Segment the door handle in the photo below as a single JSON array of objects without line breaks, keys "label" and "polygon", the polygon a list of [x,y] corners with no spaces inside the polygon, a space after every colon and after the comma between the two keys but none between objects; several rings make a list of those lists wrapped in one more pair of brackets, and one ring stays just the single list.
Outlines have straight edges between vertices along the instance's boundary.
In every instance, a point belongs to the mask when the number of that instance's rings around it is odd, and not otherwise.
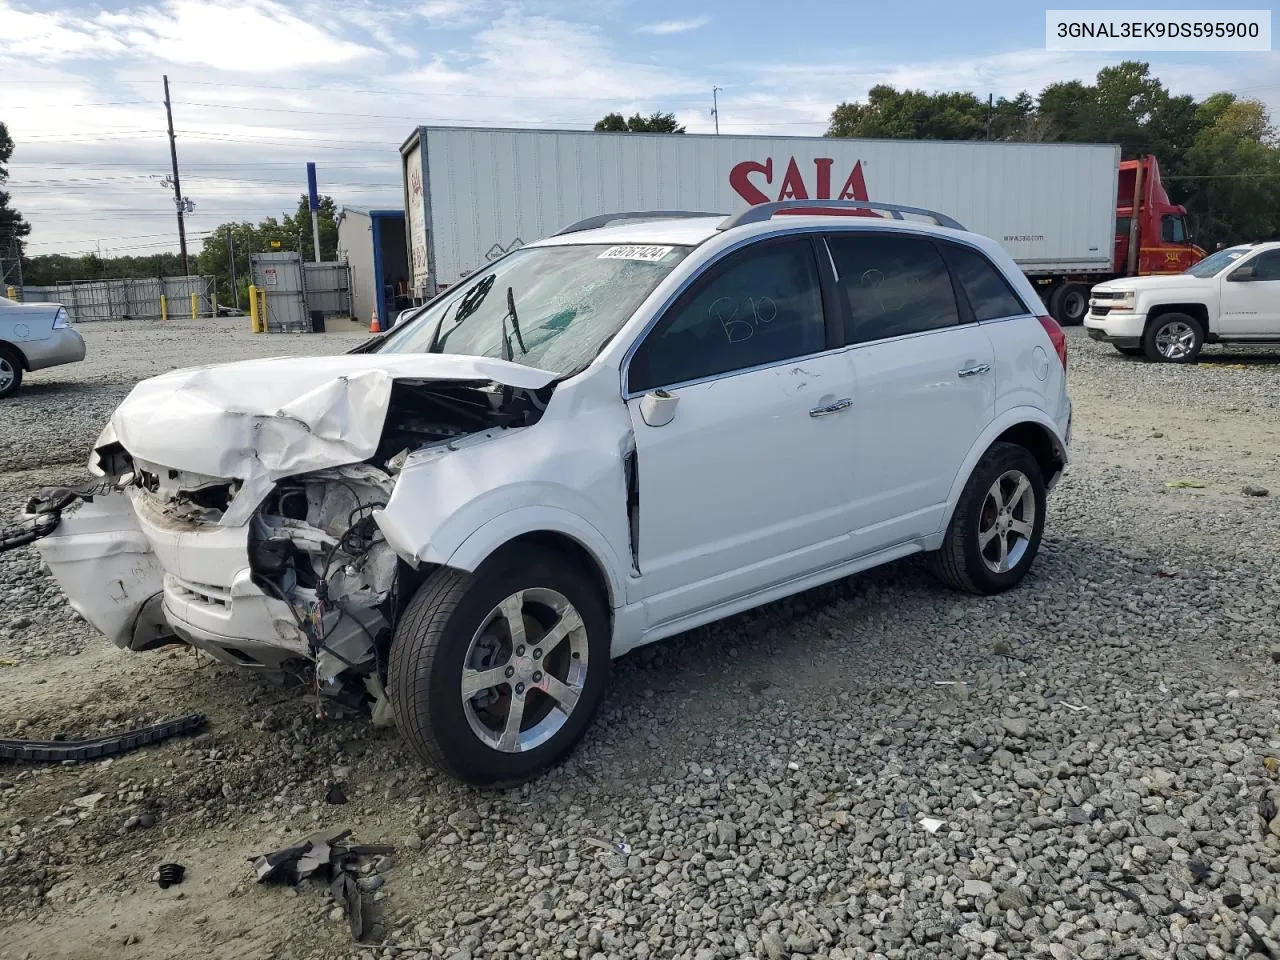
[{"label": "door handle", "polygon": [[964,368],[958,371],[958,377],[965,378],[980,375],[984,375],[990,372],[991,368],[989,364],[983,363]]},{"label": "door handle", "polygon": [[833,414],[849,408],[852,404],[852,398],[842,398],[842,399],[810,409],[809,415],[816,418]]}]

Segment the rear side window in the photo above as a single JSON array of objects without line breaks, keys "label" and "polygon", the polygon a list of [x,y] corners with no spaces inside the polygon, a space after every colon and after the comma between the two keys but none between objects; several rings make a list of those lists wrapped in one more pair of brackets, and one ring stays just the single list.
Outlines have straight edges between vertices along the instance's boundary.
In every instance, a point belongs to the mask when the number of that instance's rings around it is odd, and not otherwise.
[{"label": "rear side window", "polygon": [[975,320],[982,321],[1022,315],[1029,312],[997,269],[980,253],[962,247],[946,245],[946,255],[959,285],[968,299]]},{"label": "rear side window", "polygon": [[932,242],[917,237],[854,235],[829,237],[828,243],[837,274],[838,292],[848,309],[847,343],[861,343],[954,326],[959,323],[957,304],[946,264]]}]

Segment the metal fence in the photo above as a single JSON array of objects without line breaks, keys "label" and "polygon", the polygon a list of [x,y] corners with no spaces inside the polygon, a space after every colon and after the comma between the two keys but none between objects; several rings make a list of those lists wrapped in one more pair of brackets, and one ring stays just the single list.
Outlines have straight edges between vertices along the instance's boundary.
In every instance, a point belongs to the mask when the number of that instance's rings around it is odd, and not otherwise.
[{"label": "metal fence", "polygon": [[307,313],[320,312],[326,315],[351,316],[350,277],[348,264],[344,262],[305,262],[303,282]]},{"label": "metal fence", "polygon": [[20,298],[26,302],[57,302],[66,307],[73,322],[104,320],[159,320],[164,315],[171,319],[212,317],[215,311],[215,278],[207,276],[174,277],[63,282],[53,286],[23,286]]}]

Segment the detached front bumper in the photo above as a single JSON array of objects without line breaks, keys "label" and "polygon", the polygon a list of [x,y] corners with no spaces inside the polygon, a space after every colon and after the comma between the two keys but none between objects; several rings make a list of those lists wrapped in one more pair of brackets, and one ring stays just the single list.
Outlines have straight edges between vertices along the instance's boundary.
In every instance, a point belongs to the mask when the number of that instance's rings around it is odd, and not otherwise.
[{"label": "detached front bumper", "polygon": [[225,526],[178,521],[164,515],[145,495],[134,491],[130,495],[139,528],[164,572],[162,580],[163,612],[175,635],[226,663],[249,668],[276,669],[284,662],[309,655],[307,641],[286,603],[270,595],[254,584],[248,558],[248,526]]},{"label": "detached front bumper", "polygon": [[177,639],[204,650],[218,660],[235,666],[272,670],[288,661],[308,657],[308,642],[288,606],[253,583],[248,560],[248,526],[229,527],[172,520],[150,504],[144,494],[133,490],[106,493],[65,509],[55,530],[35,545],[75,611],[119,647],[138,651]]}]

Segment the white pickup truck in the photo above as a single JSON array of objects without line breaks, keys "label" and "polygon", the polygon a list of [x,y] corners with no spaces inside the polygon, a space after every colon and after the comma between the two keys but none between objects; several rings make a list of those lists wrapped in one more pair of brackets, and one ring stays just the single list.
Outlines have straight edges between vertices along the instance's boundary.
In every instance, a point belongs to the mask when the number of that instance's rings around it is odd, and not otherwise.
[{"label": "white pickup truck", "polygon": [[1122,278],[1094,285],[1084,324],[1090,338],[1109,343],[1126,356],[1145,356],[1155,362],[1195,363],[1205,343],[1280,343],[1280,241],[1239,245],[1219,250],[1181,274]]}]

